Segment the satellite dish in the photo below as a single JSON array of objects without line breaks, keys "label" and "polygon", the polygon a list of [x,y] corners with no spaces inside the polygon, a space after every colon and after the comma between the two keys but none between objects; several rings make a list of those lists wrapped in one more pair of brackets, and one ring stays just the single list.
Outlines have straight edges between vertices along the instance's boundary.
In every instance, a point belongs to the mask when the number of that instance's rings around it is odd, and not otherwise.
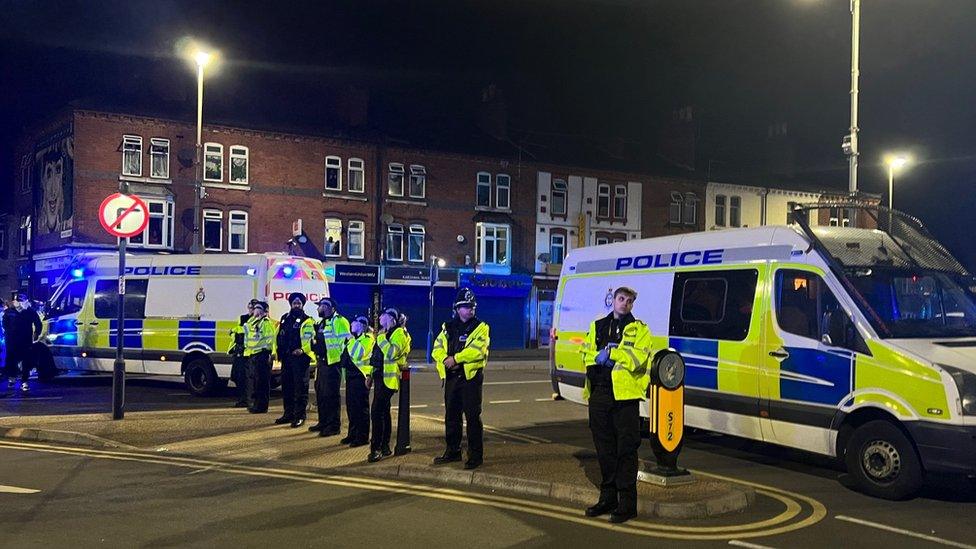
[{"label": "satellite dish", "polygon": [[382,223],[387,224],[387,225],[393,223],[394,219],[392,215],[388,213],[382,215],[380,219],[381,219]]}]

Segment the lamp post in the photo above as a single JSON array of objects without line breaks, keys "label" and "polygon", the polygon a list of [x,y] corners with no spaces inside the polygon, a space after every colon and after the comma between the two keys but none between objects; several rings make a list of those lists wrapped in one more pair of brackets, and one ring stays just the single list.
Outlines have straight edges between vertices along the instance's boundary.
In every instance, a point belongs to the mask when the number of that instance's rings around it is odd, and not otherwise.
[{"label": "lamp post", "polygon": [[889,155],[885,157],[885,163],[888,169],[888,222],[889,220],[888,228],[889,232],[892,230],[893,214],[892,215],[893,205],[893,180],[895,170],[903,168],[908,162],[908,158],[904,155]]},{"label": "lamp post", "polygon": [[202,163],[202,122],[203,100],[204,69],[209,63],[212,57],[210,53],[199,51],[193,55],[197,66],[197,117],[196,140],[194,195],[193,226],[193,235],[190,251],[195,254],[201,252],[200,224],[201,220],[201,203],[203,168]]},{"label": "lamp post", "polygon": [[434,334],[434,293],[438,275],[438,269],[446,266],[446,261],[442,258],[432,255],[430,266],[430,282],[429,305],[428,331],[427,344],[427,351],[426,355],[427,363],[432,363],[432,350]]},{"label": "lamp post", "polygon": [[859,149],[858,144],[858,92],[859,70],[859,33],[860,11],[860,0],[850,0],[850,10],[852,17],[852,30],[851,53],[850,127],[849,140],[845,140],[843,148],[845,152],[849,157],[849,191],[851,195],[857,194],[857,173]]}]

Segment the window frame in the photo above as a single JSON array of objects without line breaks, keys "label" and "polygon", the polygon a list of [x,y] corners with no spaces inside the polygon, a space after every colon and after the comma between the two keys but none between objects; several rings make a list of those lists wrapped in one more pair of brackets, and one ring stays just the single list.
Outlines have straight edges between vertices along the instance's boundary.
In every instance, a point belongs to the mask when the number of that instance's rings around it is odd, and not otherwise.
[{"label": "window frame", "polygon": [[726,195],[722,194],[717,194],[715,197],[714,204],[715,226],[722,227],[726,227],[727,205],[728,200]]},{"label": "window frame", "polygon": [[[686,192],[684,195],[684,199],[682,207],[682,224],[688,226],[697,226],[697,212],[698,196],[693,192]],[[686,218],[686,212],[690,205],[691,219],[689,222]]]},{"label": "window frame", "polygon": [[[352,259],[365,259],[365,222],[360,220],[350,220],[347,224],[347,258]],[[353,237],[355,234],[359,239],[360,252],[355,255],[352,252]]]},{"label": "window frame", "polygon": [[[481,171],[476,174],[476,207],[487,208],[491,208],[492,188],[492,175],[488,172]],[[480,202],[482,187],[487,187],[486,198],[487,196],[487,203],[483,204]],[[483,175],[487,179],[483,181]]]},{"label": "window frame", "polygon": [[735,195],[729,197],[729,227],[738,228],[742,226],[742,206],[741,208],[742,201],[741,196]]},{"label": "window frame", "polygon": [[[388,163],[388,176],[387,180],[388,190],[388,196],[395,197],[403,197],[405,188],[405,174],[404,165],[401,163]],[[399,193],[394,193],[393,181],[396,176],[399,176]]]},{"label": "window frame", "polygon": [[[497,209],[510,210],[511,208],[511,175],[504,173],[495,174],[495,205]],[[505,206],[501,206],[502,189],[505,189]],[[500,183],[503,177],[507,182],[503,185]]]},{"label": "window frame", "polygon": [[[347,191],[355,193],[365,193],[365,185],[366,179],[365,166],[365,162],[362,158],[354,157],[347,159]],[[352,182],[356,179],[351,175],[358,172],[361,188],[353,188]],[[358,167],[353,164],[358,163]]]},{"label": "window frame", "polygon": [[[597,187],[597,218],[608,219],[612,216],[612,209],[611,186],[606,183],[600,183]],[[606,213],[603,212],[604,202],[605,200]]]},{"label": "window frame", "polygon": [[[160,198],[139,197],[146,203],[149,210],[149,222],[146,229],[141,234],[128,238],[127,245],[135,248],[150,249],[173,250],[175,226],[174,216],[175,205],[173,200]],[[148,244],[150,226],[154,217],[162,219],[161,244]],[[161,214],[151,212],[154,204],[161,204],[163,210]],[[135,237],[142,237],[143,242],[132,242]],[[201,239],[203,233],[201,224]]]},{"label": "window frame", "polygon": [[[479,222],[476,226],[476,263],[480,265],[496,266],[501,267],[511,267],[512,228],[510,224],[491,223]],[[504,229],[505,233],[505,246],[506,258],[505,262],[498,262],[498,229]],[[488,233],[490,229],[492,233],[490,239],[492,243],[494,261],[489,262],[485,260],[485,253],[486,245],[489,240]]]},{"label": "window frame", "polygon": [[[550,244],[549,248],[550,258],[550,264],[561,264],[564,262],[566,255],[566,247],[567,239],[565,234],[559,233],[550,233]],[[560,259],[558,262],[554,260],[555,254],[553,250],[557,248],[561,248]],[[556,241],[557,237],[561,242],[557,244]]]},{"label": "window frame", "polygon": [[[325,156],[324,189],[327,192],[341,192],[343,187],[342,182],[342,161],[341,157],[333,155]],[[329,176],[330,170],[334,170],[336,175],[336,187],[329,187]]]},{"label": "window frame", "polygon": [[[170,156],[171,144],[170,140],[166,138],[152,137],[150,140],[150,178],[157,179],[169,179],[170,167]],[[155,158],[161,155],[164,159],[165,172],[161,174],[155,173]],[[165,153],[158,153],[156,147],[165,147]]]},{"label": "window frame", "polygon": [[[223,182],[223,161],[224,147],[222,144],[214,142],[208,142],[203,145],[203,182]],[[220,161],[219,166],[220,176],[216,179],[208,177],[207,172],[207,160],[209,156],[215,156],[213,155],[219,156]],[[210,146],[216,149],[212,152],[207,150]]]},{"label": "window frame", "polygon": [[[227,251],[233,253],[247,253],[249,245],[249,212],[242,210],[230,210],[228,213],[228,232]],[[243,244],[243,249],[236,249],[232,246],[234,234],[235,216],[241,216],[244,218],[236,220],[238,224],[243,220],[243,232],[242,236]]]},{"label": "window frame", "polygon": [[[323,256],[329,258],[335,258],[342,257],[343,251],[342,241],[343,233],[343,226],[342,219],[335,217],[326,217],[324,222],[323,245]],[[337,253],[330,253],[328,246],[328,241],[330,230],[330,224],[332,230],[337,231],[339,235],[338,246],[334,247],[337,249]]]},{"label": "window frame", "polygon": [[[730,268],[714,271],[680,271],[675,274],[672,284],[672,297],[669,305],[670,315],[668,336],[696,339],[709,339],[723,341],[744,341],[748,339],[756,312],[755,305],[759,287],[759,270],[755,268]],[[717,280],[723,280],[725,289],[721,304],[722,316],[716,320],[688,320],[685,315],[687,295],[686,290],[688,283],[693,281]],[[749,313],[746,317],[740,312],[744,302],[741,305],[735,297],[748,297]]]},{"label": "window frame", "polygon": [[[201,246],[205,252],[210,251],[219,252],[223,251],[222,242],[223,244],[223,210],[207,208],[202,211],[201,236]],[[207,247],[207,232],[208,220],[211,225],[216,220],[218,227],[218,233],[217,238],[218,248]]]},{"label": "window frame", "polygon": [[[236,185],[249,185],[249,148],[242,145],[232,145],[229,147],[228,160],[228,183]],[[244,176],[243,180],[235,180],[233,176],[235,158],[243,158],[244,162]],[[243,154],[239,153],[243,150]],[[234,150],[238,151],[236,154]]]},{"label": "window frame", "polygon": [[[625,220],[627,216],[627,212],[628,192],[627,185],[614,185],[612,203],[613,203],[612,212],[613,218],[616,219]],[[622,204],[623,205],[618,201],[622,200]]]},{"label": "window frame", "polygon": [[[424,263],[425,261],[426,231],[424,226],[420,224],[412,224],[408,227],[407,240],[407,261],[411,263]],[[411,257],[412,243],[418,236],[420,241],[420,253],[418,258]]]},{"label": "window frame", "polygon": [[[122,144],[122,168],[121,172],[123,176],[136,177],[142,177],[142,171],[143,164],[142,160],[143,142],[142,136],[130,134],[124,134]],[[138,172],[134,173],[127,171],[127,167],[126,156],[134,152],[138,163]],[[130,148],[133,144],[137,148]]]},{"label": "window frame", "polygon": [[[553,179],[550,188],[550,215],[555,215],[566,216],[568,211],[568,185],[565,179]],[[562,196],[562,206],[561,211],[556,211],[555,207],[557,194]],[[560,183],[562,187],[560,190],[559,185]]]},{"label": "window frame", "polygon": [[670,225],[682,225],[684,198],[682,193],[675,191],[671,191],[670,196],[671,200],[669,205],[668,216],[668,221]]},{"label": "window frame", "polygon": [[610,243],[610,241],[609,237],[603,236],[598,236],[600,237],[595,237],[594,245],[605,245]]},{"label": "window frame", "polygon": [[[392,223],[387,226],[387,236],[385,249],[386,253],[385,260],[393,262],[403,262],[403,257],[404,229],[402,224],[398,223]],[[399,237],[398,256],[396,257],[391,257],[390,251],[393,249],[391,245],[395,238]]]},{"label": "window frame", "polygon": [[[413,164],[409,166],[410,173],[407,191],[409,197],[412,198],[423,199],[426,195],[426,185],[427,173],[426,168],[422,165]],[[414,186],[416,181],[419,186],[420,194],[414,194]]]}]

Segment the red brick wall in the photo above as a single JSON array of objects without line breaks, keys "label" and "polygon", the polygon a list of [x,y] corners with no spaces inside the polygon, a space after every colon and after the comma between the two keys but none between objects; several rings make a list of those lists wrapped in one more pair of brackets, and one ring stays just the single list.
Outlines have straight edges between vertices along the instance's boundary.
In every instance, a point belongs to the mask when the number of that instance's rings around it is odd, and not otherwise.
[{"label": "red brick wall", "polygon": [[[642,225],[642,237],[646,238],[700,231],[704,230],[705,206],[705,196],[706,186],[704,182],[668,178],[648,177],[643,180]],[[698,197],[697,220],[695,226],[683,225],[673,225],[669,223],[669,212],[672,192],[684,193],[693,192]]]}]

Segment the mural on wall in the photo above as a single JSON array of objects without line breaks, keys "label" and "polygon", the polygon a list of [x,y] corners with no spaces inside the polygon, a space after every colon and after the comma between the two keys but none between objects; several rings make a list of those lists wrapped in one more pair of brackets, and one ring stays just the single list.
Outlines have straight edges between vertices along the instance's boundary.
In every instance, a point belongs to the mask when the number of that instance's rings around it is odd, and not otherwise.
[{"label": "mural on wall", "polygon": [[[34,165],[33,198],[35,214],[35,236],[42,240],[66,238],[71,236],[73,221],[73,127],[69,125],[37,143],[34,153]],[[44,238],[52,234],[57,236]]]}]

